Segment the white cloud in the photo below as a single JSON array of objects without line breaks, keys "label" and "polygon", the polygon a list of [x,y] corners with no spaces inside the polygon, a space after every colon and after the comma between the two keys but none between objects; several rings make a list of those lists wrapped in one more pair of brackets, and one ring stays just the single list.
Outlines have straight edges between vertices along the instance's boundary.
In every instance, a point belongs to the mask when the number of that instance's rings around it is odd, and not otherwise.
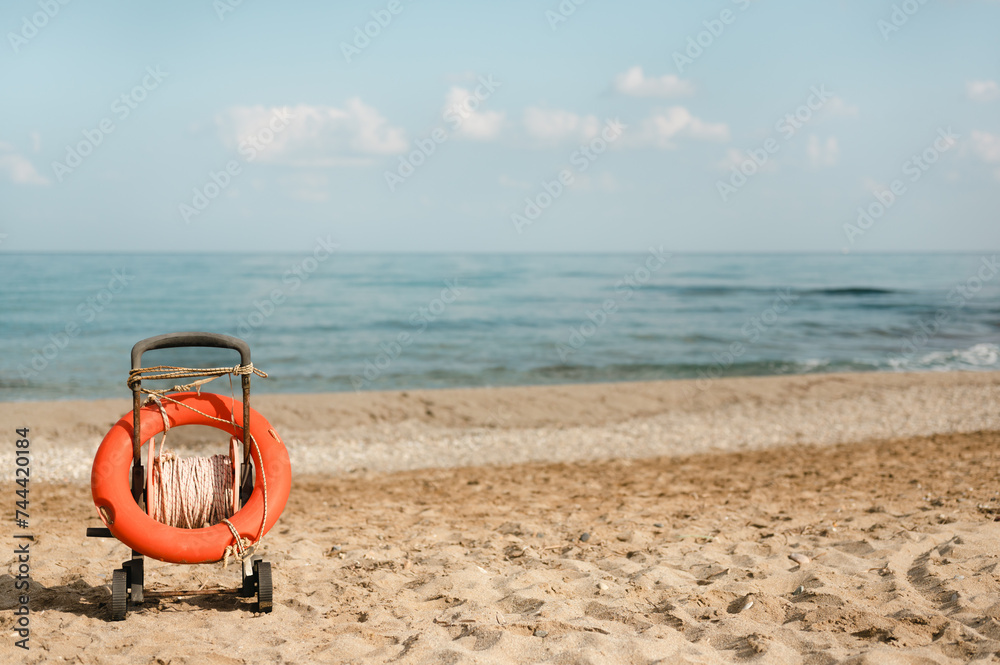
[{"label": "white cloud", "polygon": [[[255,159],[265,163],[317,167],[369,163],[372,156],[401,153],[409,147],[404,130],[390,125],[376,109],[365,104],[358,98],[350,98],[343,107],[300,105],[293,107],[232,107],[215,118],[224,143],[238,150],[249,138],[256,137],[260,149],[256,151]],[[288,117],[287,124],[282,127],[282,117]],[[274,136],[270,142],[263,140],[269,136]]]},{"label": "white cloud", "polygon": [[831,115],[835,116],[850,117],[856,117],[859,113],[859,107],[856,105],[851,105],[846,102],[839,96],[833,96],[825,103],[825,107]]},{"label": "white cloud", "polygon": [[594,115],[581,116],[568,111],[543,109],[535,107],[530,107],[525,110],[523,121],[528,134],[537,139],[548,142],[557,142],[565,140],[589,140],[597,136],[601,128],[601,121]]},{"label": "white cloud", "polygon": [[716,165],[720,171],[727,172],[741,164],[747,157],[745,153],[735,148],[729,148],[726,152],[725,156]]},{"label": "white cloud", "polygon": [[839,155],[839,147],[835,137],[829,136],[824,142],[817,135],[810,135],[806,150],[811,165],[818,168],[828,166],[832,166],[837,163]]},{"label": "white cloud", "polygon": [[492,140],[498,136],[503,126],[505,119],[505,113],[498,111],[483,111],[480,107],[485,100],[479,97],[473,92],[465,88],[455,86],[450,89],[446,98],[444,117],[455,128],[455,123],[459,123],[453,131],[456,136],[483,141]]},{"label": "white cloud", "polygon": [[725,141],[730,138],[729,127],[724,123],[712,123],[706,122],[692,115],[690,111],[680,106],[674,106],[654,113],[640,124],[638,134],[628,143],[647,145],[665,149],[676,148],[674,138],[690,138],[702,140]]},{"label": "white cloud", "polygon": [[[1000,163],[1000,136],[995,135],[984,131],[972,130],[971,135],[972,149],[983,161],[989,164],[995,164]],[[1000,182],[1000,167],[994,171],[994,177]]]},{"label": "white cloud", "polygon": [[51,181],[39,174],[31,162],[21,155],[15,152],[13,146],[0,141],[0,172],[16,184],[40,185],[48,185]]},{"label": "white cloud", "polygon": [[614,86],[615,90],[622,94],[635,97],[669,97],[693,94],[693,87],[690,82],[681,79],[675,75],[669,74],[658,77],[646,77],[641,66],[635,66],[615,77]]},{"label": "white cloud", "polygon": [[1000,88],[996,81],[987,80],[985,81],[970,81],[966,83],[966,92],[969,99],[978,102],[984,102],[993,100],[1000,97]]},{"label": "white cloud", "polygon": [[[727,141],[730,136],[728,126],[724,123],[710,123],[694,116],[685,107],[676,106],[654,112],[632,130],[626,123],[622,139],[614,142],[616,146],[642,147],[649,146],[667,149],[675,149],[674,139],[681,138],[716,141]],[[606,124],[594,115],[580,115],[564,110],[529,107],[524,114],[524,126],[529,136],[547,143],[554,143],[562,141],[588,141],[600,135]]]},{"label": "white cloud", "polygon": [[1000,136],[995,135],[987,132],[976,130],[971,131],[971,138],[973,151],[985,162],[990,163],[996,163],[1000,162]]}]

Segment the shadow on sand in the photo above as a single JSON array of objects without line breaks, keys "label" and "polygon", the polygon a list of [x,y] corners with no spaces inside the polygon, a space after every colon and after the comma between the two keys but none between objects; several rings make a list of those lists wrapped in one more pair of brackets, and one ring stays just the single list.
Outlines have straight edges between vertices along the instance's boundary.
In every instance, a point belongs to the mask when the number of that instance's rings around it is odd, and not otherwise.
[{"label": "shadow on sand", "polygon": [[[5,574],[0,576],[0,611],[13,610],[19,606],[18,596],[27,593],[30,597],[30,607],[32,612],[43,610],[54,610],[89,618],[108,619],[111,592],[108,584],[91,586],[80,577],[68,584],[48,587],[32,580],[27,590],[16,589],[16,577]],[[130,605],[129,612],[138,614],[150,612],[158,613],[164,611],[184,611],[187,607],[219,612],[253,611],[253,599],[240,598],[236,593],[210,594],[200,594],[195,590],[190,596],[147,598],[145,603],[139,606]],[[148,593],[173,589],[146,589]]]}]

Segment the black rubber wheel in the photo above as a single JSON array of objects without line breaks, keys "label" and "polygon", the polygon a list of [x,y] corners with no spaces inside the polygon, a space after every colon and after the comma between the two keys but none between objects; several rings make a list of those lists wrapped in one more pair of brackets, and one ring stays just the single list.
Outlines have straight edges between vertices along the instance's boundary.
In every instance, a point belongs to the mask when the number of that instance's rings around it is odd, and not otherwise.
[{"label": "black rubber wheel", "polygon": [[127,572],[123,569],[117,569],[113,571],[112,584],[111,621],[123,621],[126,617],[128,605]]},{"label": "black rubber wheel", "polygon": [[257,596],[256,611],[259,613],[269,613],[273,610],[272,601],[272,580],[270,563],[265,561],[256,561],[254,564],[254,570],[257,583]]}]

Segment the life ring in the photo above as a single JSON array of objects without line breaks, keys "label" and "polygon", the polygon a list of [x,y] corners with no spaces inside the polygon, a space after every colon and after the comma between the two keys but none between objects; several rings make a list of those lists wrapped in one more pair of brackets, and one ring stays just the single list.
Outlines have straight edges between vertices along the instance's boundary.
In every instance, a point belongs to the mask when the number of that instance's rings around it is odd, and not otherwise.
[{"label": "life ring", "polygon": [[[188,564],[216,562],[222,560],[226,548],[233,544],[234,536],[224,522],[197,529],[185,529],[168,526],[151,518],[138,506],[131,493],[130,484],[132,453],[133,414],[129,412],[120,419],[105,436],[95,456],[91,481],[94,503],[103,522],[117,539],[141,554],[166,562]],[[250,433],[258,446],[250,446],[256,477],[255,486],[246,504],[229,519],[241,537],[256,541],[261,529],[265,505],[262,477],[267,479],[267,520],[262,532],[266,533],[272,528],[286,505],[291,486],[291,469],[287,451],[277,433],[259,413],[250,409]],[[186,392],[173,394],[169,397],[185,406],[163,399],[164,410],[171,426],[202,425],[214,427],[243,440],[242,403],[224,395],[205,393]],[[165,428],[159,407],[148,406],[140,409],[140,440],[145,443]],[[236,427],[213,420],[191,409],[228,421],[235,416]]]}]

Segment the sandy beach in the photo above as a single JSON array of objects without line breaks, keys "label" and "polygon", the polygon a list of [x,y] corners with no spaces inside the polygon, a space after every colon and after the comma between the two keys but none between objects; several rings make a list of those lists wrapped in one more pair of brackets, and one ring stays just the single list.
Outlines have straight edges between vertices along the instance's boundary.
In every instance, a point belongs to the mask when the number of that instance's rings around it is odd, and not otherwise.
[{"label": "sandy beach", "polygon": [[[99,525],[87,486],[92,455],[107,428],[130,407],[128,400],[0,403],[4,428],[31,427],[33,449],[31,650],[14,648],[14,558],[6,556],[0,603],[3,662],[154,663],[526,663],[959,663],[995,660],[1000,652],[1000,485],[1000,373],[919,374],[840,374],[671,382],[319,395],[261,395],[253,404],[284,436],[293,462],[294,486],[286,512],[261,547],[275,574],[275,612],[257,617],[246,600],[206,594],[150,601],[121,623],[107,623],[110,574],[129,554],[118,541],[84,538],[85,527]],[[236,588],[239,572],[219,565],[185,566],[147,562],[147,586],[152,589]],[[171,431],[168,444],[186,455],[220,451],[225,437],[204,428]],[[12,453],[1,453],[4,493],[13,500]]]},{"label": "sandy beach", "polygon": [[0,69],[7,96],[0,133],[0,643],[0,665],[705,665],[947,665],[1000,662],[1000,44],[1000,0],[969,2],[584,2],[246,2],[242,0],[124,3],[26,0],[0,4],[10,54]]}]

